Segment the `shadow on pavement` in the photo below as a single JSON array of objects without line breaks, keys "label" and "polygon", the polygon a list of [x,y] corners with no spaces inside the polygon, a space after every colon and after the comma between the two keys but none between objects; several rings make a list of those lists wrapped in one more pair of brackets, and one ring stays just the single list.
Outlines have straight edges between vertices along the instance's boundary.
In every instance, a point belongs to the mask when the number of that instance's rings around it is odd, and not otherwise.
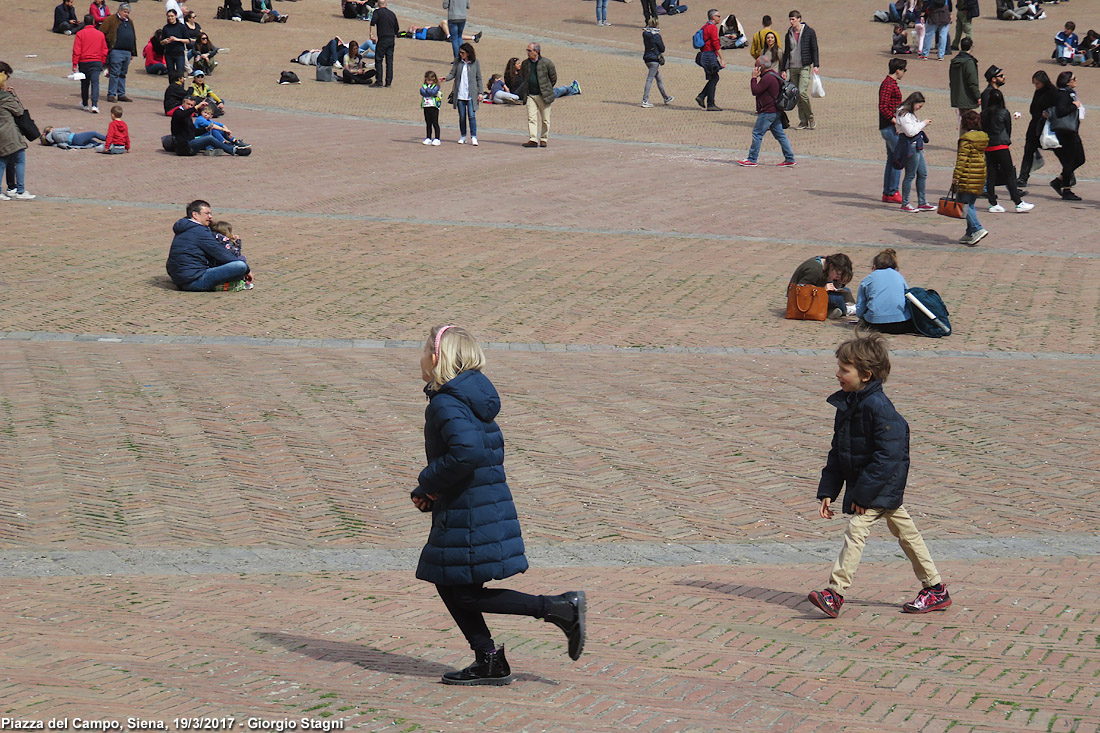
[{"label": "shadow on pavement", "polygon": [[[428,678],[439,677],[456,668],[434,662],[385,651],[355,643],[313,638],[278,632],[256,632],[255,636],[261,640],[320,661],[348,662],[365,669],[391,674]],[[515,672],[513,676],[516,681],[538,682],[550,685],[558,685],[555,681],[531,673]]]}]

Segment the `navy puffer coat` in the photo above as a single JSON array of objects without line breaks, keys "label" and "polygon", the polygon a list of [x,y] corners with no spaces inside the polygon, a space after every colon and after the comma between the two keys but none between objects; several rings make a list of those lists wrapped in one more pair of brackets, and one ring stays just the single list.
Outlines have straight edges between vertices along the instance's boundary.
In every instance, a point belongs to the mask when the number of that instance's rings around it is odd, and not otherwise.
[{"label": "navy puffer coat", "polygon": [[491,381],[479,371],[472,370],[461,373],[435,391],[425,387],[429,400],[425,415],[425,446],[428,464],[421,472],[414,496],[437,495],[432,507],[432,527],[419,561],[415,577],[439,585],[479,584],[525,572],[528,568],[520,526],[503,467],[505,441],[495,419],[500,409],[500,398]]},{"label": "navy puffer coat", "polygon": [[873,380],[864,389],[854,392],[837,391],[827,401],[837,408],[832,445],[826,465],[822,472],[817,495],[819,500],[827,497],[835,501],[843,485],[847,485],[842,508],[844,513],[853,513],[852,503],[865,508],[894,509],[901,507],[910,463],[909,448],[909,427],[884,392],[881,381]]}]

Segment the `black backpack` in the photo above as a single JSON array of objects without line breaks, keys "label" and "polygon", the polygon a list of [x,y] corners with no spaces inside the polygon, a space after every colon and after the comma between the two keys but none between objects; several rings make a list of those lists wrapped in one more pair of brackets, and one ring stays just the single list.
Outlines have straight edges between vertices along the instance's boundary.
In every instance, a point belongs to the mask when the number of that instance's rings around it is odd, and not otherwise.
[{"label": "black backpack", "polygon": [[789,81],[776,74],[776,77],[779,84],[779,90],[776,96],[775,101],[776,107],[784,111],[791,111],[797,106],[799,99],[799,92],[798,87]]}]

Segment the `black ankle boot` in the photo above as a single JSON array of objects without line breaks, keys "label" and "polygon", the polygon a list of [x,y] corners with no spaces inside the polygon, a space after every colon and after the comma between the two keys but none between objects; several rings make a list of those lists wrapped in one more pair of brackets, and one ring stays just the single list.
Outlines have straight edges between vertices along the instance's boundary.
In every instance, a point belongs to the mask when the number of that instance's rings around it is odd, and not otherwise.
[{"label": "black ankle boot", "polygon": [[510,672],[510,667],[506,659],[504,647],[502,646],[492,652],[475,652],[475,663],[461,670],[447,673],[442,676],[442,683],[453,685],[489,685],[498,686],[510,684],[513,678]]},{"label": "black ankle boot", "polygon": [[566,634],[568,641],[568,653],[571,659],[575,661],[581,656],[585,644],[586,634],[586,598],[584,590],[548,597],[549,608],[544,620],[557,626]]}]

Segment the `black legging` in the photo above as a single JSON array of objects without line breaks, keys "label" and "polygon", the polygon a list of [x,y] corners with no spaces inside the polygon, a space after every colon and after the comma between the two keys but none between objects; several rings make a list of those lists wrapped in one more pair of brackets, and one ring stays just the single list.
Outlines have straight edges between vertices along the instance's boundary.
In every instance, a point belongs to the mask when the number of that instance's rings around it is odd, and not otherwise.
[{"label": "black legging", "polygon": [[1012,162],[1010,149],[991,151],[986,150],[985,155],[987,172],[986,185],[987,198],[991,207],[997,204],[997,197],[995,189],[999,181],[1005,181],[1011,198],[1016,205],[1023,201],[1016,183],[1016,172]]},{"label": "black legging", "polygon": [[487,613],[528,616],[541,618],[546,615],[548,608],[547,597],[531,595],[504,589],[488,589],[479,584],[464,585],[436,585],[437,591],[461,631],[475,652],[492,652],[495,648],[491,635],[482,614]]},{"label": "black legging", "polygon": [[1026,185],[1029,178],[1035,154],[1039,149],[1039,133],[1045,120],[1040,117],[1037,122],[1034,118],[1028,128],[1025,138],[1025,142],[1023,154],[1020,165],[1018,181],[1020,185]]},{"label": "black legging", "polygon": [[1061,131],[1056,133],[1061,146],[1053,151],[1062,165],[1062,170],[1057,179],[1061,182],[1062,189],[1069,188],[1076,184],[1075,172],[1085,161],[1085,154],[1080,136],[1077,132]]},{"label": "black legging", "polygon": [[433,106],[428,107],[424,107],[423,110],[426,128],[426,138],[435,140],[440,138],[439,113],[439,108]]}]

